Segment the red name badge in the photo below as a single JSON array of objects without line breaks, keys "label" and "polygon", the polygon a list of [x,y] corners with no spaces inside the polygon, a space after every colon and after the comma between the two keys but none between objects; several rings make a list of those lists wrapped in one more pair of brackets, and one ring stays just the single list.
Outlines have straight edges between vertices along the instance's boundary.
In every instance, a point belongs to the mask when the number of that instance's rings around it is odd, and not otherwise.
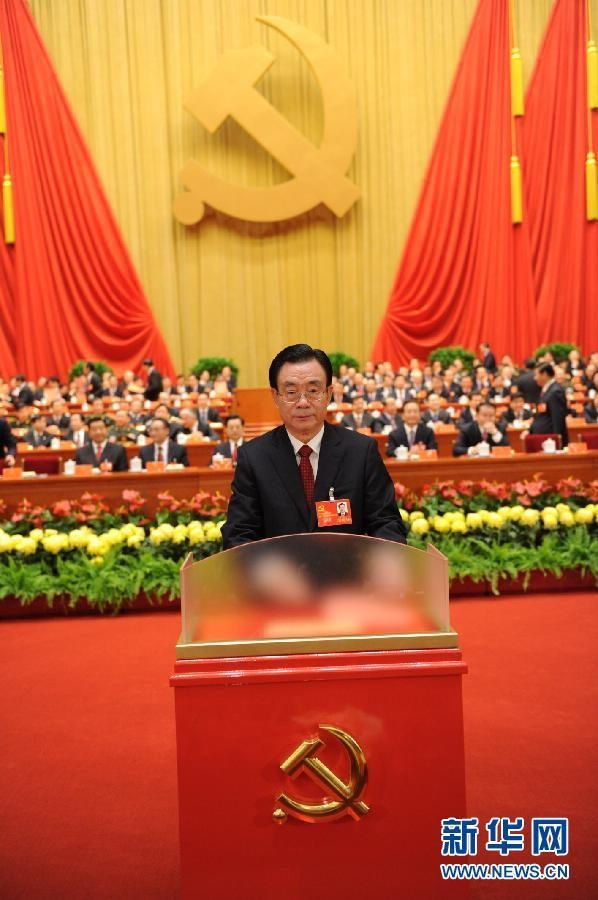
[{"label": "red name badge", "polygon": [[546,404],[544,403],[539,403],[537,406],[537,412],[540,413],[545,413],[547,408]]},{"label": "red name badge", "polygon": [[337,525],[345,525],[352,524],[351,509],[350,501],[347,499],[338,499],[340,500],[318,501],[316,504],[318,527],[325,527]]}]

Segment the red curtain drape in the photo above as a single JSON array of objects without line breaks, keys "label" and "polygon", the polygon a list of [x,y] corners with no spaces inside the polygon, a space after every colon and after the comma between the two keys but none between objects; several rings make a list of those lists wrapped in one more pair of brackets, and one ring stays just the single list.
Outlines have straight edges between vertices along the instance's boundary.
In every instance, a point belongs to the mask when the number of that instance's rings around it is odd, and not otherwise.
[{"label": "red curtain drape", "polygon": [[374,343],[372,359],[403,363],[412,357],[426,358],[432,349],[458,342],[475,350],[481,340],[489,340],[499,356],[506,352],[520,360],[538,345],[527,224],[511,225],[510,198],[510,173],[511,139],[508,0],[480,0],[448,99],[409,234],[385,314]]},{"label": "red curtain drape", "polygon": [[[11,321],[0,347],[0,361],[5,375],[20,369],[30,377],[55,373],[64,375],[77,358],[105,359],[119,371],[138,368],[144,356],[151,356],[163,372],[173,373],[172,363],[130,259],[86,147],[24,0],[1,0],[0,25],[4,65],[9,162],[13,180],[16,241],[13,250],[0,249],[0,325],[9,317]],[[8,261],[14,253],[14,274]]]},{"label": "red curtain drape", "polygon": [[[598,348],[598,222],[587,222],[585,210],[585,161],[588,148],[586,80],[586,0],[556,0],[528,88],[523,137],[524,184],[529,222],[540,341],[563,340],[577,342],[586,352]],[[593,112],[593,146],[598,151],[598,112]]]}]

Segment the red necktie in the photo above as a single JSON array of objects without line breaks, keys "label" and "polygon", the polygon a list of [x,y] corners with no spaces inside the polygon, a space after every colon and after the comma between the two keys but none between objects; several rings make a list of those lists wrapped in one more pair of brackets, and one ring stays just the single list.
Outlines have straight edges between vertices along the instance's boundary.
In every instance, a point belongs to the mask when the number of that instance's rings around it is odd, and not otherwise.
[{"label": "red necktie", "polygon": [[236,461],[237,459],[237,446],[236,442],[234,442],[233,447],[232,457],[233,461]]},{"label": "red necktie", "polygon": [[304,490],[308,507],[310,508],[313,501],[314,491],[314,478],[312,466],[309,459],[311,455],[312,451],[308,445],[304,445],[299,449],[300,463],[299,467]]},{"label": "red necktie", "polygon": [[158,445],[157,450],[157,461],[162,463],[163,459],[163,449],[162,445]]}]

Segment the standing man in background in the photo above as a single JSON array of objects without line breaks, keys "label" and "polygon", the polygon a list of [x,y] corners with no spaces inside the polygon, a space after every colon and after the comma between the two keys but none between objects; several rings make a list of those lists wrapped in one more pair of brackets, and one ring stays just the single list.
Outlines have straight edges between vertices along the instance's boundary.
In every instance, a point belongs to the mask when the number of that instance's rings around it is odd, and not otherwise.
[{"label": "standing man in background", "polygon": [[568,445],[568,431],[566,422],[567,410],[567,402],[564,389],[555,381],[555,370],[551,363],[543,363],[536,372],[535,379],[541,391],[536,410],[536,414],[529,430],[530,434],[560,434],[561,442],[563,448]]},{"label": "standing man in background", "polygon": [[[296,344],[281,350],[272,361],[269,371],[271,394],[283,421],[282,425],[240,447],[226,523],[222,529],[224,549],[274,536],[321,531],[364,534],[405,543],[406,530],[398,511],[392,480],[379,454],[375,440],[351,430],[326,423],[326,413],[331,393],[332,367],[327,354],[306,344]],[[315,501],[332,499],[348,501],[352,524],[319,527]]]},{"label": "standing man in background", "polygon": [[152,360],[148,358],[143,361],[143,364],[146,369],[147,377],[147,384],[144,393],[145,399],[152,401],[158,400],[159,396],[163,389],[163,384],[162,377],[158,370],[155,367]]}]

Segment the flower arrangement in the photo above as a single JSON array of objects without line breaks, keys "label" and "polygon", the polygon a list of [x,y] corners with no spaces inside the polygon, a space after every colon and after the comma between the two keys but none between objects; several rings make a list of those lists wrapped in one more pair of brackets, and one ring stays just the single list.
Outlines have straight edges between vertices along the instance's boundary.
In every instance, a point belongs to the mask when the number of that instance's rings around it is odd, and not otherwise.
[{"label": "flower arrangement", "polygon": [[[145,499],[136,491],[123,491],[122,502],[112,510],[100,495],[86,493],[77,501],[59,501],[46,509],[23,501],[9,518],[0,502],[0,598],[16,597],[23,605],[44,596],[50,606],[58,596],[71,608],[82,598],[100,611],[117,611],[143,593],[153,602],[172,601],[178,597],[180,564],[189,552],[198,560],[221,551],[227,498],[202,492],[187,500],[176,499],[167,492],[159,496],[158,509],[150,516]],[[524,581],[535,571],[559,576],[568,571],[594,576],[598,584],[598,482],[585,484],[571,477],[553,486],[539,479],[509,485],[491,482],[443,482],[425,487],[418,495],[396,486],[400,512],[409,527],[408,544],[423,549],[430,540],[448,558],[451,581],[467,579],[488,584],[498,594],[501,579],[523,577]]]}]

